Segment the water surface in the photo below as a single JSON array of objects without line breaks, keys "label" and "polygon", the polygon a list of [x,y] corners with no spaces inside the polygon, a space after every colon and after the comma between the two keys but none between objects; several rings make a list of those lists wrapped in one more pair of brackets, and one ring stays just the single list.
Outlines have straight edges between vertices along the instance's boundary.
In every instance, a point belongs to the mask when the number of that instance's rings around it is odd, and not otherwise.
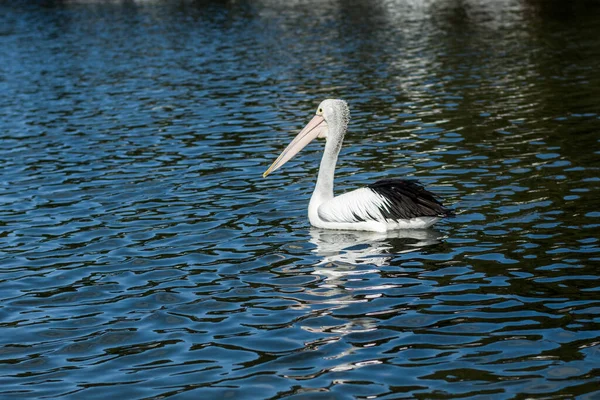
[{"label": "water surface", "polygon": [[[285,1],[137,2],[0,2],[0,396],[7,398],[310,398],[468,398],[473,399],[600,398],[600,289],[598,272],[600,215],[600,7],[590,1]],[[457,211],[458,216],[429,230],[383,234],[327,231],[311,228],[305,215],[323,144],[315,143],[266,180],[260,176],[298,130],[309,120],[322,98],[341,97],[349,102],[353,116],[337,170],[336,190],[340,193],[388,176],[418,179]]]}]

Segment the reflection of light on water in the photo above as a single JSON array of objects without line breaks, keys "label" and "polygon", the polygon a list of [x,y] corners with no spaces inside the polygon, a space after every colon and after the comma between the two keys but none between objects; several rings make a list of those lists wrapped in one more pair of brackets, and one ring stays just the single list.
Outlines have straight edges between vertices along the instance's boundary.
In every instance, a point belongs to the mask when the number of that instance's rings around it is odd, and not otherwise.
[{"label": "reflection of light on water", "polygon": [[[356,275],[372,273],[378,270],[374,269],[355,271],[355,266],[367,264],[379,267],[388,265],[390,259],[393,255],[416,251],[423,247],[438,243],[442,236],[439,232],[431,230],[401,230],[384,233],[374,232],[346,231],[332,231],[313,228],[310,232],[311,236],[310,241],[317,247],[312,251],[324,258],[315,265],[330,267],[316,270],[315,273],[323,274],[329,278],[341,277],[350,274]],[[396,249],[391,241],[396,239],[406,239],[411,241]]]},{"label": "reflection of light on water", "polygon": [[382,364],[383,362],[379,360],[370,360],[366,361],[353,363],[349,363],[341,364],[330,369],[330,370],[334,372],[341,371],[346,371],[351,370],[370,365]]},{"label": "reflection of light on water", "polygon": [[[361,276],[368,274],[379,273],[379,267],[388,265],[391,258],[395,255],[419,250],[423,247],[438,243],[443,235],[433,230],[409,230],[384,233],[349,231],[335,231],[312,228],[310,242],[317,247],[312,251],[321,258],[315,264],[314,274],[325,277],[316,289],[309,289],[312,294],[323,298],[318,304],[332,304],[327,309],[319,309],[318,314],[328,314],[338,309],[344,308],[351,304],[367,302],[371,299],[382,296],[382,291],[398,286],[391,282],[382,283],[372,286],[359,288],[362,292],[371,291],[358,297],[353,294],[354,289],[347,287],[344,283],[365,279]],[[331,343],[350,333],[376,331],[378,320],[367,316],[358,316],[338,325],[312,326],[302,326],[310,332],[320,332],[340,335],[328,338],[327,343]],[[331,371],[354,369],[363,365],[351,363],[344,363],[334,367]],[[356,348],[352,346],[329,358],[338,359],[354,352]]]},{"label": "reflection of light on water", "polygon": [[[386,283],[366,288],[361,286],[361,290],[377,291],[368,295],[368,297],[356,298],[351,293],[353,289],[345,286],[345,282],[364,279],[361,275],[375,274],[379,273],[379,268],[388,265],[390,260],[394,255],[416,251],[423,247],[438,243],[443,235],[438,232],[431,230],[401,230],[384,233],[352,231],[336,231],[313,228],[310,231],[311,237],[310,241],[317,247],[312,251],[323,258],[316,263],[313,274],[323,276],[325,281],[318,285],[319,289],[313,294],[321,296],[325,295],[329,298],[322,303],[341,305],[368,301],[372,298],[380,297],[383,290],[396,287],[394,283]],[[396,239],[401,239],[401,244],[395,243]],[[322,289],[328,289],[324,293]]]},{"label": "reflection of light on water", "polygon": [[[336,334],[335,336],[331,336],[326,339],[321,341],[316,347],[330,344],[336,342],[346,335],[352,333],[363,333],[377,330],[377,320],[370,318],[357,318],[353,320],[349,320],[345,323],[340,325],[315,327],[304,327],[302,328],[314,333],[319,332],[329,334]],[[348,345],[348,347],[339,350],[334,354],[324,357],[327,360],[340,360],[357,352],[360,349],[353,345]],[[338,371],[351,370],[363,366],[356,363],[343,362],[330,368],[331,371]]]},{"label": "reflection of light on water", "polygon": [[340,333],[344,335],[350,333],[357,333],[368,332],[373,331],[377,329],[377,321],[371,318],[357,318],[357,319],[349,321],[346,323],[339,325],[328,326],[312,327],[305,326],[304,329],[311,332]]},{"label": "reflection of light on water", "polygon": [[[368,279],[362,275],[378,273],[380,267],[388,265],[394,255],[416,251],[426,246],[438,243],[443,235],[433,230],[409,230],[384,233],[351,231],[335,231],[312,228],[310,242],[316,246],[313,251],[321,258],[315,263],[314,274],[325,277],[317,288],[307,290],[312,294],[324,299],[313,303],[327,304],[326,309],[318,308],[315,314],[323,316],[356,303],[364,303],[381,296],[383,291],[397,286],[392,283],[381,283],[368,287],[362,286],[359,290],[372,292],[358,297],[353,294],[353,288],[345,286],[347,282]],[[302,328],[313,333],[319,332],[330,335],[327,339],[313,344],[314,348],[337,342],[347,334],[370,332],[378,329],[378,320],[366,314],[344,319],[344,323],[318,326],[303,326]],[[327,368],[333,372],[353,370],[364,366],[382,363],[378,360],[371,360],[355,362],[342,362],[346,357],[359,350],[356,346],[348,344],[346,348],[340,349],[326,358],[340,363]],[[371,345],[366,343],[363,347]]]}]

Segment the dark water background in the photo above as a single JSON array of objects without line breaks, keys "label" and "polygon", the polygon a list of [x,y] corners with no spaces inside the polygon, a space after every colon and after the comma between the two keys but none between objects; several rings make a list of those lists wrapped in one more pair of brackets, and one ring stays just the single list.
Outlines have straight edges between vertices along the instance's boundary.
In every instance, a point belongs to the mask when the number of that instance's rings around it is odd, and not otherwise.
[{"label": "dark water background", "polygon": [[[337,398],[600,399],[600,3],[591,1],[495,0],[383,1],[243,1],[0,2],[0,398]],[[309,227],[306,212],[323,143],[314,144],[267,180],[260,175],[325,98],[340,97],[349,101],[353,117],[338,168],[336,191],[342,192],[384,177],[416,177],[458,211],[458,216],[427,231],[376,234],[324,231]]]}]

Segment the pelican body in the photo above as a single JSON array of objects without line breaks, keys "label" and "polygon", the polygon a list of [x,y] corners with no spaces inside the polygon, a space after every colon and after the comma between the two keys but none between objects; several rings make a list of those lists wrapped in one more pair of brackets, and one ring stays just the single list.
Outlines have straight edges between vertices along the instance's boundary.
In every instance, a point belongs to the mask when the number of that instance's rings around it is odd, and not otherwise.
[{"label": "pelican body", "polygon": [[389,179],[380,180],[368,186],[335,197],[333,192],[335,167],[347,128],[350,116],[349,110],[346,102],[342,100],[330,99],[321,102],[314,117],[298,134],[263,175],[263,178],[279,168],[293,157],[309,143],[316,138],[325,138],[326,142],[315,188],[308,207],[309,222],[315,227],[327,229],[368,231],[382,232],[401,229],[423,229],[429,227],[442,218],[452,216],[452,211],[443,206],[435,197],[415,180]]}]

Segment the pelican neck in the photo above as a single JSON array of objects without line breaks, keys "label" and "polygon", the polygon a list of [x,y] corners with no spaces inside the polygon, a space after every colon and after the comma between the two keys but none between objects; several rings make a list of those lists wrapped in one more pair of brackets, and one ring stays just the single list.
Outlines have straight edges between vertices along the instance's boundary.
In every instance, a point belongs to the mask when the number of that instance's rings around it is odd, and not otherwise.
[{"label": "pelican neck", "polygon": [[332,199],[334,196],[334,180],[335,170],[339,153],[340,152],[345,132],[339,127],[330,127],[330,129],[321,161],[317,181],[313,195],[313,198],[320,200],[320,203]]}]

